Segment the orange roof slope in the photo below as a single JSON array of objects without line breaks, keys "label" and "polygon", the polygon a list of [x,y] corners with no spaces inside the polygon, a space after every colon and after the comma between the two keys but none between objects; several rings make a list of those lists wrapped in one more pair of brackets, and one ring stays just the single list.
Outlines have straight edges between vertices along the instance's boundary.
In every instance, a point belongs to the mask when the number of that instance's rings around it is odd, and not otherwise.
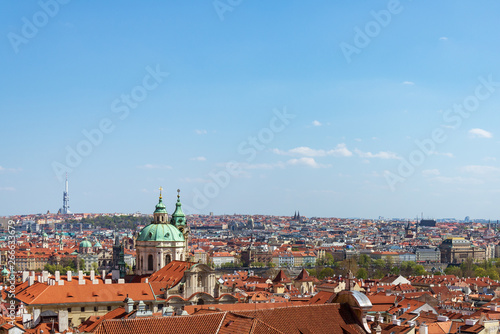
[{"label": "orange roof slope", "polygon": [[103,284],[69,285],[58,286],[58,285],[51,286],[37,282],[35,284],[17,293],[16,298],[28,305],[74,303],[118,302],[124,300],[128,296],[135,300],[151,301],[156,299],[151,287],[146,283]]}]

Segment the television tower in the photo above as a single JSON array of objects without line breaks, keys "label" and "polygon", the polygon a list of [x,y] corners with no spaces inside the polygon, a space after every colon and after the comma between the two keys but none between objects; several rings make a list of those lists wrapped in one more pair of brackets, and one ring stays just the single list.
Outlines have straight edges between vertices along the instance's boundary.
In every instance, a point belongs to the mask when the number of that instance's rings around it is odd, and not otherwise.
[{"label": "television tower", "polygon": [[69,208],[69,196],[68,187],[68,183],[67,172],[66,174],[65,186],[65,190],[63,193],[63,205],[61,209],[61,214],[66,214],[70,213]]}]

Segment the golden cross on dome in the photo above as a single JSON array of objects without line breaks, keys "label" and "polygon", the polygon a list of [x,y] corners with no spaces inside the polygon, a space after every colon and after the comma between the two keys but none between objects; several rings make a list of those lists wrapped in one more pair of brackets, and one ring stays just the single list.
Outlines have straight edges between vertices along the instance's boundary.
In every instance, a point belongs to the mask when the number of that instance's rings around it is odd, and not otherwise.
[{"label": "golden cross on dome", "polygon": [[180,189],[177,189],[177,193],[178,193],[177,197],[179,200],[180,196]]},{"label": "golden cross on dome", "polygon": [[160,200],[162,197],[162,191],[163,189],[160,185],[159,191],[160,189]]}]

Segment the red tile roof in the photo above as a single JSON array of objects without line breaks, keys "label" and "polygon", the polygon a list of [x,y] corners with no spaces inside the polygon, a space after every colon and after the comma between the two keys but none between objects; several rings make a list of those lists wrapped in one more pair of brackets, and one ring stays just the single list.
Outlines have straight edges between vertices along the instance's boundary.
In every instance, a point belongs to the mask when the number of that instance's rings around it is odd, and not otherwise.
[{"label": "red tile roof", "polygon": [[365,334],[354,318],[352,311],[348,305],[334,304],[298,306],[258,310],[207,313],[208,310],[197,315],[187,316],[156,317],[127,319],[113,319],[105,320],[98,324],[93,333],[100,334],[109,334],[146,333],[150,334],[161,333],[233,333],[276,334],[280,333],[287,334],[314,333],[355,334]]},{"label": "red tile roof", "polygon": [[16,293],[16,298],[28,305],[74,303],[121,302],[129,295],[132,299],[136,300],[151,301],[155,300],[155,296],[149,284],[145,283],[104,284],[66,285],[59,286],[57,285],[49,285],[42,283],[36,282],[31,286],[27,287]]}]

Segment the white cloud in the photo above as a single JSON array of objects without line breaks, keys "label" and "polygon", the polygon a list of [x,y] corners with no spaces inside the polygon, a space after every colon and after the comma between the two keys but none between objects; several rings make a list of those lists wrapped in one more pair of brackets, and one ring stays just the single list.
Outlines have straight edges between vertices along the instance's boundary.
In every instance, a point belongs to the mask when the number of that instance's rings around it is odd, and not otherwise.
[{"label": "white cloud", "polygon": [[332,156],[339,157],[347,157],[352,156],[352,152],[348,150],[345,144],[341,143],[334,148],[330,150],[317,149],[313,149],[309,147],[298,147],[285,151],[277,149],[272,149],[271,151],[276,154],[281,155],[295,156],[316,157]]},{"label": "white cloud", "polygon": [[262,163],[256,164],[244,163],[240,163],[236,166],[242,169],[252,170],[254,169],[269,170],[279,168],[284,168],[285,164],[282,162],[278,162],[274,163]]},{"label": "white cloud", "polygon": [[194,157],[189,160],[200,161],[206,161],[206,158],[202,156],[197,156],[199,157]]},{"label": "white cloud", "polygon": [[473,138],[491,138],[493,137],[492,133],[482,129],[476,128],[469,130],[469,135]]},{"label": "white cloud", "polygon": [[453,153],[447,152],[443,152],[431,151],[429,154],[431,155],[444,156],[451,158],[455,157],[454,156]]},{"label": "white cloud", "polygon": [[172,169],[172,167],[167,165],[150,164],[146,164],[144,165],[138,166],[138,168],[143,169],[149,169],[147,170],[156,169]]},{"label": "white cloud", "polygon": [[14,191],[17,190],[13,187],[0,187],[0,191]]},{"label": "white cloud", "polygon": [[6,168],[2,166],[0,166],[0,173],[7,172],[11,172],[13,173],[21,171],[21,168]]},{"label": "white cloud", "polygon": [[425,177],[433,176],[437,176],[440,175],[440,171],[437,169],[427,169],[422,171],[422,175]]},{"label": "white cloud", "polygon": [[500,172],[500,168],[491,166],[473,165],[469,165],[467,166],[463,166],[461,170],[468,173],[477,174],[487,174]]},{"label": "white cloud", "polygon": [[208,133],[207,130],[200,129],[196,129],[195,132],[196,134],[200,135],[204,135]]},{"label": "white cloud", "polygon": [[322,123],[316,120],[315,120],[311,123],[315,126],[321,126],[322,124]]},{"label": "white cloud", "polygon": [[483,184],[484,182],[478,179],[473,178],[455,177],[438,176],[432,179],[434,180],[441,183],[450,184],[471,185],[476,185]]},{"label": "white cloud", "polygon": [[192,183],[207,183],[211,181],[209,179],[197,178],[193,178],[185,177],[180,179],[181,182]]},{"label": "white cloud", "polygon": [[325,168],[330,166],[328,165],[318,164],[315,160],[314,158],[308,157],[301,157],[303,158],[295,159],[291,159],[287,161],[287,164],[292,165],[301,165],[314,168]]},{"label": "white cloud", "polygon": [[414,85],[414,82],[410,81],[405,81],[401,83],[404,85]]},{"label": "white cloud", "polygon": [[388,151],[381,151],[377,153],[365,152],[363,152],[357,149],[355,149],[355,153],[362,158],[373,159],[371,158],[390,159],[400,159],[400,157],[395,153]]},{"label": "white cloud", "polygon": [[439,40],[445,41],[449,39],[448,38],[443,36],[444,37],[440,37]]}]

